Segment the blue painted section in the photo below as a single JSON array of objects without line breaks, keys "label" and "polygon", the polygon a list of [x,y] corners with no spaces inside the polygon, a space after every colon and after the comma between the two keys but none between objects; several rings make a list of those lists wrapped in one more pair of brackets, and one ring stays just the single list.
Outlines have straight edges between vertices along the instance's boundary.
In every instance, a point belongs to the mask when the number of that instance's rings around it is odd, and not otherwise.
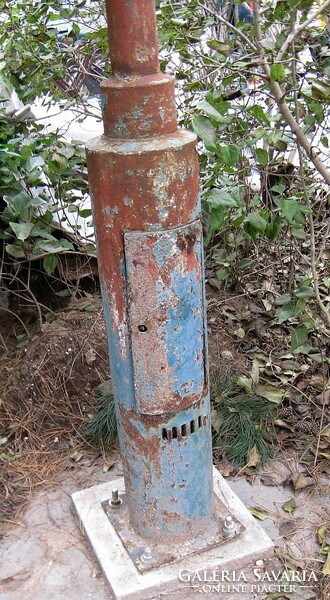
[{"label": "blue painted section", "polygon": [[118,215],[119,211],[118,207],[114,207],[106,206],[104,210],[105,210],[106,215],[109,216],[112,214]]},{"label": "blue painted section", "polygon": [[[202,396],[197,404],[176,412],[154,416],[150,423],[144,414],[140,414],[136,400],[136,374],[133,368],[133,359],[130,333],[126,321],[120,334],[116,320],[116,311],[113,305],[110,310],[108,293],[104,289],[103,300],[110,352],[110,363],[118,424],[118,428],[131,521],[136,532],[147,538],[159,539],[168,543],[181,535],[188,539],[197,536],[203,537],[213,526],[212,448],[209,398]],[[172,391],[189,395],[199,390],[204,383],[204,333],[204,319],[203,282],[194,270],[183,271],[174,259],[174,268],[167,286],[159,281],[155,284],[158,307],[165,303],[167,315],[161,326],[167,349],[167,359],[174,376],[171,380]],[[158,265],[161,271],[179,250],[173,243],[173,236],[163,236],[156,252]],[[201,239],[194,244],[194,251],[202,262],[202,250]],[[177,427],[178,439],[165,439],[164,431],[172,432]],[[120,267],[123,284],[127,277],[126,264],[122,261]],[[182,425],[186,425],[187,435],[182,437]],[[194,421],[195,429],[190,431],[190,421]],[[131,299],[126,298],[128,307]]]},{"label": "blue painted section", "polygon": [[[205,398],[200,408],[192,408],[179,413],[158,427],[144,427],[139,420],[138,415],[132,420],[145,440],[153,440],[153,445],[159,445],[159,454],[156,459],[149,461],[144,449],[140,450],[132,437],[126,437],[125,454],[129,461],[129,474],[126,484],[128,494],[133,500],[131,519],[136,530],[145,536],[167,538],[177,537],[181,535],[188,537],[193,529],[197,533],[205,534],[205,529],[212,526],[211,519],[213,511],[212,456],[209,404],[209,399]],[[181,439],[162,440],[162,429],[176,427],[180,429],[183,424],[189,425],[192,419],[196,423],[196,430]],[[207,418],[207,425],[198,428],[198,415]]]},{"label": "blue painted section", "polygon": [[139,108],[134,108],[132,111],[132,115],[134,119],[139,119],[141,118],[143,114],[143,110]]},{"label": "blue painted section", "polygon": [[172,257],[176,254],[178,250],[174,242],[173,235],[173,230],[168,232],[164,232],[158,237],[154,243],[153,248],[153,255],[158,268],[161,270]]},{"label": "blue painted section", "polygon": [[[182,227],[157,233],[145,232],[125,232],[125,254],[128,286],[130,297],[128,304],[128,315],[130,324],[137,406],[143,414],[167,414],[187,407],[200,399],[204,389],[205,370],[204,366],[205,358],[203,283],[202,278],[202,251],[201,228],[198,221]],[[139,333],[139,325],[145,325],[144,333]]]},{"label": "blue painted section", "polygon": [[168,363],[173,373],[171,384],[172,392],[178,392],[181,397],[197,393],[203,387],[204,377],[204,355],[203,348],[204,344],[203,333],[203,309],[201,301],[201,282],[197,281],[195,272],[190,272],[184,276],[178,272],[173,272],[171,280],[171,293],[176,295],[176,306],[167,310],[168,320],[165,326]]},{"label": "blue painted section", "polygon": [[[203,294],[202,292],[203,282],[197,278],[199,274],[194,270],[184,274],[177,268],[171,273],[171,283],[167,288],[160,282],[156,283],[157,299],[157,306],[169,305],[167,312],[167,322],[159,327],[159,336],[165,331],[168,363],[173,373],[171,385],[172,391],[184,396],[197,393],[203,385],[204,379],[204,338],[203,334],[204,326]],[[173,234],[167,238],[158,240],[154,247],[154,252],[159,268],[163,267],[174,254],[177,247],[173,246]],[[202,249],[200,240],[196,240],[194,252],[202,262]],[[169,303],[170,298],[175,298],[175,302]]]},{"label": "blue painted section", "polygon": [[[160,511],[171,511],[180,515],[182,519],[192,519],[201,518],[209,515],[212,509],[212,497],[209,492],[212,487],[212,470],[211,443],[209,427],[203,427],[186,437],[184,442],[175,439],[165,445],[161,458],[162,483],[160,481],[159,506]],[[175,499],[174,503],[165,491],[165,486],[173,490],[172,495]],[[170,531],[169,521],[164,521],[164,529]],[[167,485],[171,480],[171,488]],[[173,473],[173,463],[176,467]]]},{"label": "blue painted section", "polygon": [[[129,349],[124,359],[121,352],[122,344],[117,326],[113,325],[111,311],[110,311],[108,295],[106,290],[102,289],[102,293],[104,312],[109,350],[110,367],[114,396],[117,403],[122,404],[128,409],[135,407],[134,375],[133,370],[132,356]],[[130,348],[128,332],[125,326],[125,339],[126,349]]]}]

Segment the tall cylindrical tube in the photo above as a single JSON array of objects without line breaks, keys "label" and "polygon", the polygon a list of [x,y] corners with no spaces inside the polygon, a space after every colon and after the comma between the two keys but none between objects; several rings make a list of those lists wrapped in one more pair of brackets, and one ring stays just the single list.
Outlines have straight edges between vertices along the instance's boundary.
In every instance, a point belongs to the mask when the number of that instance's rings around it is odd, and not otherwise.
[{"label": "tall cylindrical tube", "polygon": [[146,75],[159,72],[157,33],[154,0],[107,0],[106,7],[108,26],[108,33],[110,49],[112,69],[114,74],[125,75]]},{"label": "tall cylindrical tube", "polygon": [[[212,454],[203,275],[203,250],[200,217],[198,166],[195,134],[177,129],[173,95],[173,80],[157,72],[153,74],[137,73],[136,48],[155,33],[154,1],[112,0],[107,3],[112,57],[115,71],[126,70],[127,78],[112,77],[103,84],[108,97],[104,116],[105,135],[89,144],[87,148],[89,178],[98,246],[100,272],[109,345],[110,363],[126,489],[131,524],[138,535],[171,544],[174,539],[191,539],[213,528]],[[135,13],[137,27],[133,37],[133,52],[127,50],[120,67],[120,38]]]}]

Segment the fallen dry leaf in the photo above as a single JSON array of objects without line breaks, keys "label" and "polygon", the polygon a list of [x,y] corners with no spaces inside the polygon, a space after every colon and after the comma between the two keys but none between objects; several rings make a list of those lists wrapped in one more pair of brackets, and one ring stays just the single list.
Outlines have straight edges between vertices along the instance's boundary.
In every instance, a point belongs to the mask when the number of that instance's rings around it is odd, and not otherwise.
[{"label": "fallen dry leaf", "polygon": [[303,489],[312,485],[315,483],[314,479],[310,477],[307,478],[303,473],[297,473],[292,476],[292,481],[294,489],[298,491],[299,490]]},{"label": "fallen dry leaf", "polygon": [[85,360],[87,364],[87,365],[92,366],[96,359],[96,357],[95,353],[93,349],[89,349],[85,354]]},{"label": "fallen dry leaf", "polygon": [[112,462],[108,462],[104,463],[102,469],[103,473],[107,473],[109,470],[113,468],[116,463],[115,461],[110,461]]},{"label": "fallen dry leaf", "polygon": [[325,575],[330,575],[330,553],[328,553],[327,557],[322,569],[322,573]]},{"label": "fallen dry leaf", "polygon": [[328,524],[327,523],[323,523],[318,529],[317,532],[317,536],[318,542],[322,547],[325,542],[328,526]]},{"label": "fallen dry leaf", "polygon": [[282,505],[282,509],[286,512],[290,514],[294,514],[292,513],[296,510],[297,506],[294,498],[292,498],[286,502]]},{"label": "fallen dry leaf", "polygon": [[250,467],[255,466],[260,462],[260,454],[257,449],[256,446],[253,446],[253,447],[249,453],[248,458],[248,462],[246,466]]},{"label": "fallen dry leaf", "polygon": [[250,507],[248,510],[253,516],[262,521],[268,518],[269,518],[269,516],[268,512],[263,509],[260,509],[256,507]]},{"label": "fallen dry leaf", "polygon": [[69,458],[75,462],[79,462],[83,456],[84,455],[83,451],[77,450],[73,450],[75,451],[70,452],[69,456],[71,457]]}]

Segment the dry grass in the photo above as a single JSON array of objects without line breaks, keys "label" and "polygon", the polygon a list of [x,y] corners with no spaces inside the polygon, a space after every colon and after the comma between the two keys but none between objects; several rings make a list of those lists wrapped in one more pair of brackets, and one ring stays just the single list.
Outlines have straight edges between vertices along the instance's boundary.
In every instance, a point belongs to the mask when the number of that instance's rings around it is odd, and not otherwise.
[{"label": "dry grass", "polygon": [[[0,360],[0,377],[2,385],[0,424],[2,443],[0,450],[1,481],[0,486],[0,521],[10,522],[14,519],[17,510],[37,489],[53,484],[57,474],[63,469],[73,448],[81,443],[79,432],[88,415],[93,411],[93,390],[108,377],[108,364],[106,338],[100,301],[78,302],[67,311],[60,313],[55,321],[44,324],[42,332],[36,332],[30,341],[26,340],[26,346],[9,350],[10,344],[6,343],[7,348]],[[5,340],[5,331],[2,335]]]}]

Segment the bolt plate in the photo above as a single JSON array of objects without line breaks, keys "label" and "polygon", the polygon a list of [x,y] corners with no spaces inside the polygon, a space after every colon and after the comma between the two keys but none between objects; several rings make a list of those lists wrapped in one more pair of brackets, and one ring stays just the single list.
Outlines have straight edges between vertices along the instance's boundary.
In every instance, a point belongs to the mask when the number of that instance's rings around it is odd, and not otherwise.
[{"label": "bolt plate", "polygon": [[[215,493],[214,495],[215,513],[209,530],[191,540],[180,539],[177,543],[171,542],[169,545],[163,544],[158,540],[154,540],[143,538],[135,533],[130,523],[127,502],[125,502],[126,494],[119,494],[123,501],[123,503],[119,509],[112,509],[109,505],[109,501],[102,502],[102,507],[121,540],[128,554],[140,573],[146,572],[164,565],[180,561],[185,557],[199,553],[213,548],[235,539],[245,531],[245,528],[219,499]],[[236,531],[234,535],[228,535],[222,529],[225,518],[230,515],[236,525]],[[150,547],[153,559],[147,563],[140,560],[146,546]]]}]

